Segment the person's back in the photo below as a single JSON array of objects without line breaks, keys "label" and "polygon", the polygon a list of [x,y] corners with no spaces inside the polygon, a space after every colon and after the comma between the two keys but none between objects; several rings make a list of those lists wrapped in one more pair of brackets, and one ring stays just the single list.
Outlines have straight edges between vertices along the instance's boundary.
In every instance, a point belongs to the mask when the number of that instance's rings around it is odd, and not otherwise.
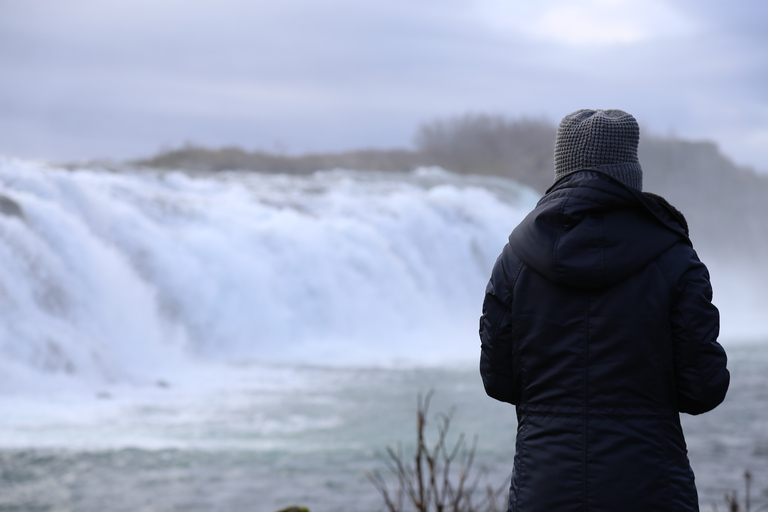
[{"label": "person's back", "polygon": [[717,342],[719,315],[712,304],[708,273],[692,249],[683,217],[662,199],[642,193],[642,173],[636,154],[638,131],[634,118],[621,111],[579,111],[563,118],[556,143],[556,182],[532,212],[515,229],[496,264],[486,292],[480,329],[482,343],[481,372],[489,396],[517,405],[518,429],[509,511],[698,511],[697,497],[678,414],[710,411],[724,399],[729,380],[724,351]]}]

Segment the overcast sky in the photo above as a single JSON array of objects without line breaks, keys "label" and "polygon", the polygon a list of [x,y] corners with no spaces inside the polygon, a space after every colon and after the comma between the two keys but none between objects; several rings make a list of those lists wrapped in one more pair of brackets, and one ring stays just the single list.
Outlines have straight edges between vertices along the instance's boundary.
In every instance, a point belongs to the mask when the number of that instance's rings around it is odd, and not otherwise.
[{"label": "overcast sky", "polygon": [[147,156],[188,141],[211,146],[235,144],[248,148],[296,152],[410,145],[418,124],[425,121],[471,111],[557,120],[577,108],[621,108],[635,115],[646,133],[716,141],[733,160],[768,172],[768,3],[764,0],[211,0],[0,0],[0,155],[53,159],[124,158]]}]

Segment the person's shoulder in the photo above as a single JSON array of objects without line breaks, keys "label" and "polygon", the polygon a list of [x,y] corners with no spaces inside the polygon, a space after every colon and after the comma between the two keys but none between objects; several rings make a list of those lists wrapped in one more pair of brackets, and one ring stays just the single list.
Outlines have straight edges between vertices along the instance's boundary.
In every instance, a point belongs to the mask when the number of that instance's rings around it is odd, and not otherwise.
[{"label": "person's shoulder", "polygon": [[667,282],[672,288],[679,289],[684,286],[687,282],[694,281],[699,281],[708,283],[710,279],[709,271],[705,264],[700,260],[697,253],[691,245],[681,240],[674,244],[661,254],[656,260],[664,275]]},{"label": "person's shoulder", "polygon": [[652,200],[663,209],[664,212],[669,215],[670,219],[677,223],[684,231],[686,235],[689,235],[689,227],[686,219],[683,213],[669,202],[668,200],[660,195],[650,192],[643,192],[644,195]]}]

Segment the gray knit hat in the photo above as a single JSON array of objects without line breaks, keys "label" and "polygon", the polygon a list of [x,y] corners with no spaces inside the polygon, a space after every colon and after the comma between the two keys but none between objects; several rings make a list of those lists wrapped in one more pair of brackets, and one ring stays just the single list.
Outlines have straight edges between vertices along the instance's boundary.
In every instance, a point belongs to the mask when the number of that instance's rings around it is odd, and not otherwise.
[{"label": "gray knit hat", "polygon": [[558,128],[555,147],[555,181],[574,172],[582,170],[595,170],[607,174],[629,186],[642,190],[642,171],[637,154],[639,135],[639,125],[633,116],[621,110],[601,110],[581,109],[564,117]]}]

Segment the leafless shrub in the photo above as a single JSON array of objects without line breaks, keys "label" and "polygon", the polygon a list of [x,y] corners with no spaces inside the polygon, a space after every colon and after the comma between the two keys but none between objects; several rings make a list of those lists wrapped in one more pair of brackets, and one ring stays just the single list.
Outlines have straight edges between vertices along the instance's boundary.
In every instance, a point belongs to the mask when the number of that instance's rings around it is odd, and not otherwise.
[{"label": "leafless shrub", "polygon": [[[724,499],[726,506],[726,512],[759,512],[768,510],[768,502],[762,504],[753,510],[752,507],[752,497],[751,493],[752,481],[752,473],[748,470],[744,471],[745,491],[743,506],[738,497],[738,493],[735,489],[724,494]],[[713,508],[714,512],[719,512],[718,504],[713,504]]]},{"label": "leafless shrub", "polygon": [[417,410],[417,442],[416,451],[411,463],[404,454],[401,443],[396,450],[387,446],[388,459],[386,465],[396,482],[396,489],[390,490],[386,479],[377,471],[366,474],[380,493],[389,512],[402,512],[408,510],[420,512],[497,512],[500,498],[506,489],[506,483],[498,488],[488,485],[481,489],[481,482],[488,473],[484,470],[473,470],[477,441],[477,436],[469,446],[463,433],[451,448],[446,442],[452,414],[438,414],[436,418],[438,435],[434,445],[428,446],[425,434],[428,413],[432,392],[425,397],[419,396]]}]

